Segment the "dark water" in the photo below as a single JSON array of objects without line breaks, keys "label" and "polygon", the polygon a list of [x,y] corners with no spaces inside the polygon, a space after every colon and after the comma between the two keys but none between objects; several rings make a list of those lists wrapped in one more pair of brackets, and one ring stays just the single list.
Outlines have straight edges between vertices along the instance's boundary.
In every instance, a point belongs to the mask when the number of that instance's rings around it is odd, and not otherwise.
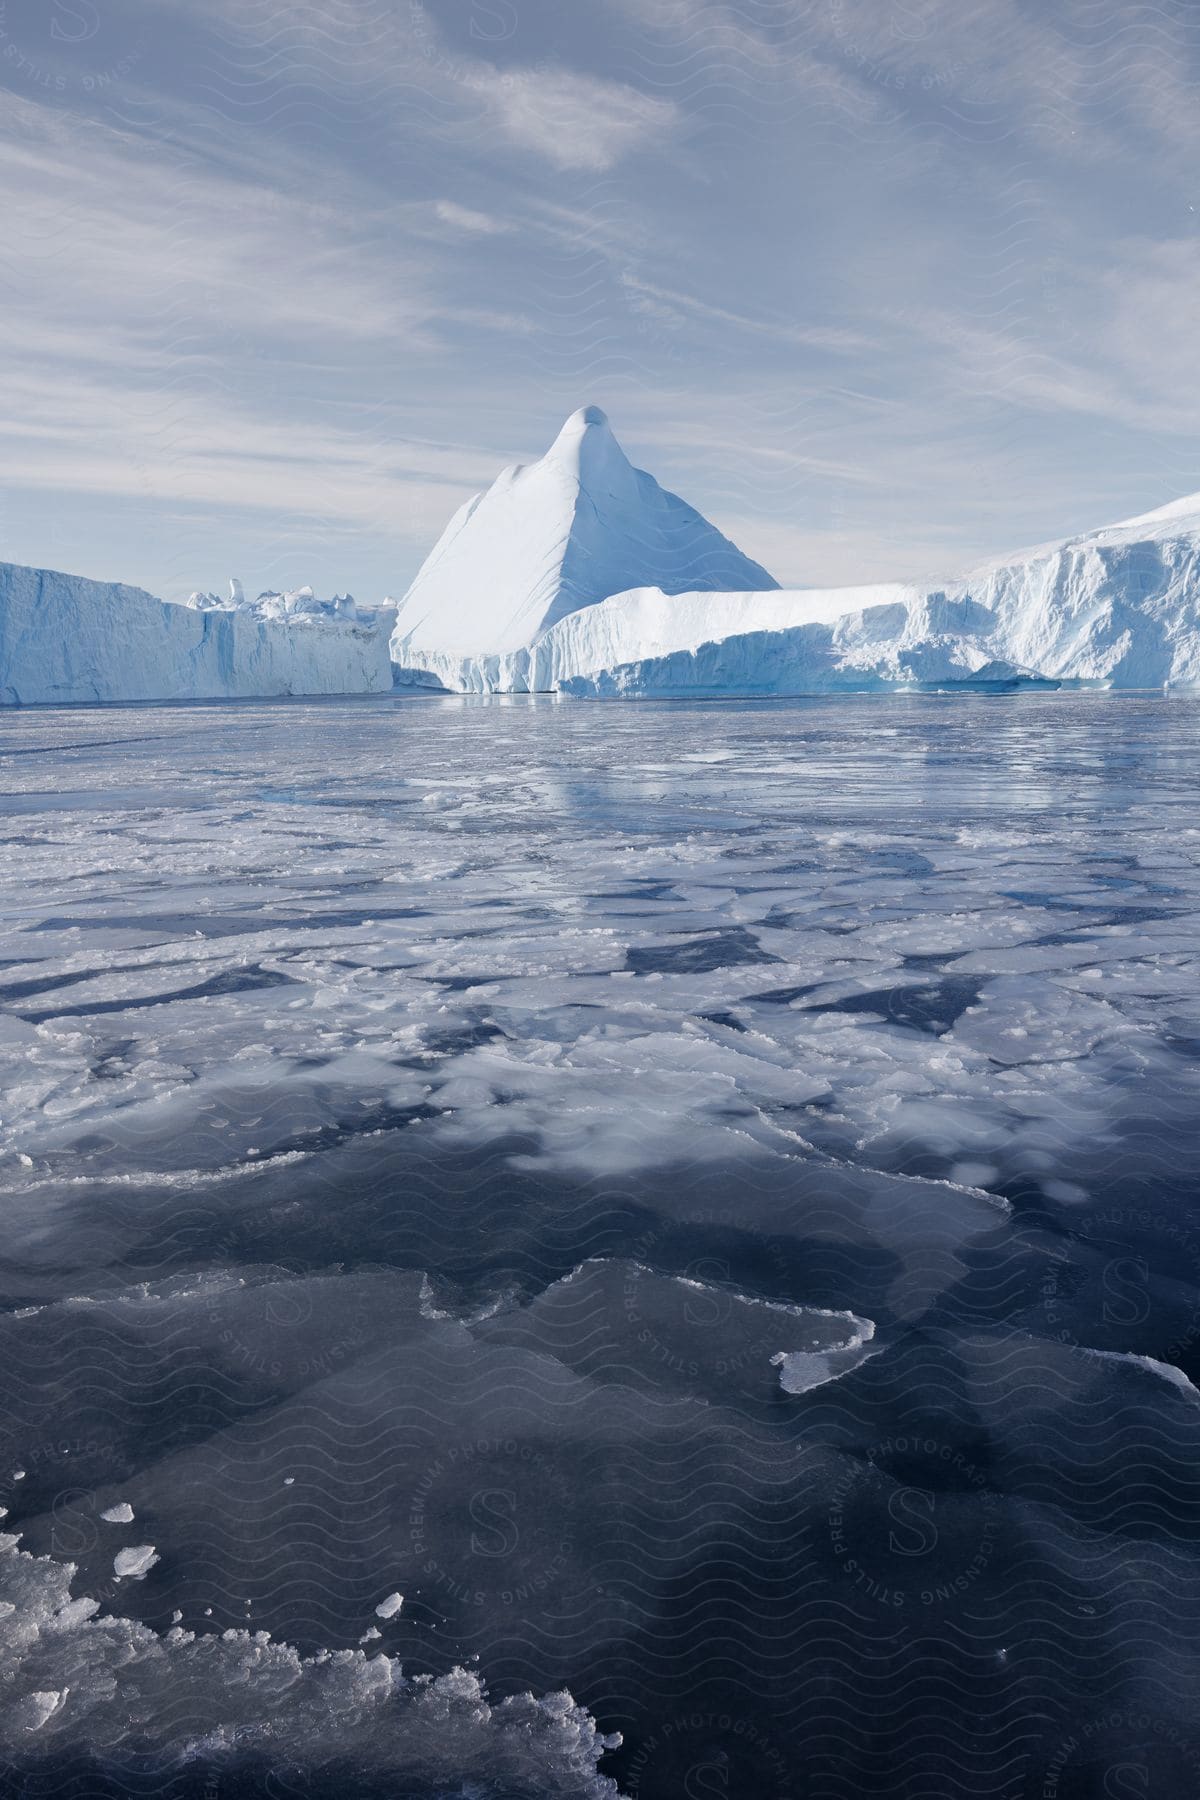
[{"label": "dark water", "polygon": [[[1195,1796],[1200,1780],[1200,1216],[1196,1213],[1200,715],[1187,699],[1030,695],[613,706],[528,701],[334,702],[11,714],[0,717],[6,885],[0,983],[3,1070],[0,1497],[20,1546],[0,1558],[0,1772],[15,1794],[582,1795],[700,1797]],[[158,1560],[118,1576],[116,1553],[143,1547]]]}]

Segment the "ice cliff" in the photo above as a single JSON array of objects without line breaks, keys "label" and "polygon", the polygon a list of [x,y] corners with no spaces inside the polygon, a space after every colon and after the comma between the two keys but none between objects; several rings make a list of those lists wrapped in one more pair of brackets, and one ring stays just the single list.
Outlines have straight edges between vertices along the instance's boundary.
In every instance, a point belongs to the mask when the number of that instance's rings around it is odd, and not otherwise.
[{"label": "ice cliff", "polygon": [[0,563],[0,703],[10,704],[384,692],[393,686],[387,639],[395,613],[385,610],[367,620],[294,611],[273,612],[258,603],[218,602],[211,596],[194,596],[191,605],[171,605],[135,587],[99,582],[56,572]]}]

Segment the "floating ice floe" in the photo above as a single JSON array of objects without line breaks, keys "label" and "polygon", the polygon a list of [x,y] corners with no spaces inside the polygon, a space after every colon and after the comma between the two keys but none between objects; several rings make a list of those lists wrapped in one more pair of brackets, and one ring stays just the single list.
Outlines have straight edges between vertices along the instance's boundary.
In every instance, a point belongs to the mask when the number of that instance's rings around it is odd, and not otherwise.
[{"label": "floating ice floe", "polygon": [[810,1347],[779,1352],[771,1358],[771,1365],[779,1368],[780,1387],[787,1393],[797,1395],[808,1392],[847,1373],[878,1353],[881,1346],[872,1344],[876,1328],[874,1322],[849,1312],[827,1312],[822,1309],[808,1309],[811,1322],[820,1321],[823,1328],[815,1331]]},{"label": "floating ice floe", "polygon": [[126,1548],[117,1553],[113,1564],[115,1576],[119,1579],[141,1579],[160,1559],[153,1545],[140,1545]]},{"label": "floating ice floe", "polygon": [[25,1697],[23,1708],[25,1729],[31,1732],[40,1730],[63,1706],[69,1690],[64,1688],[60,1690],[36,1690]]}]

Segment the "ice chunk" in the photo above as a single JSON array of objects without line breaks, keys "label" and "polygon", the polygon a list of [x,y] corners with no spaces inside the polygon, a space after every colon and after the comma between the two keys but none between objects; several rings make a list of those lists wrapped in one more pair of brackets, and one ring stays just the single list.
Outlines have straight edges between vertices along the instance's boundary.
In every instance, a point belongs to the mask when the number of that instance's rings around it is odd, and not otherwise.
[{"label": "ice chunk", "polygon": [[784,1392],[798,1395],[809,1391],[847,1373],[878,1352],[880,1346],[872,1346],[876,1328],[874,1322],[849,1312],[826,1312],[821,1309],[811,1309],[811,1320],[817,1328],[808,1347],[779,1352],[771,1358],[771,1363],[780,1369],[780,1385]]},{"label": "ice chunk", "polygon": [[126,1548],[117,1553],[113,1564],[114,1572],[118,1579],[130,1578],[141,1579],[160,1559],[153,1545],[141,1545]]},{"label": "ice chunk", "polygon": [[24,1703],[24,1728],[29,1731],[39,1731],[62,1707],[67,1697],[68,1689],[59,1690],[37,1690],[26,1696]]},{"label": "ice chunk", "polygon": [[387,1621],[400,1613],[403,1603],[403,1596],[398,1592],[394,1591],[375,1607],[375,1615]]},{"label": "ice chunk", "polygon": [[1188,1398],[1200,1399],[1200,1392],[1186,1374],[1175,1365],[1145,1354],[1100,1350],[1089,1347],[1083,1352],[1087,1357],[1142,1368],[1152,1375],[1176,1388]]},{"label": "ice chunk", "polygon": [[100,1517],[104,1522],[124,1524],[132,1522],[135,1516],[132,1507],[126,1502],[120,1502],[100,1513]]}]

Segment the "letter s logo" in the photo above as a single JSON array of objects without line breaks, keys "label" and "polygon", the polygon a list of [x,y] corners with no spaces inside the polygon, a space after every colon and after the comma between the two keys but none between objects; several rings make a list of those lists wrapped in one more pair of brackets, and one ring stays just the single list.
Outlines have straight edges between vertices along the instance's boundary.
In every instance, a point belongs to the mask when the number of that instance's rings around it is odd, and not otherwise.
[{"label": "letter s logo", "polygon": [[1148,1800],[1150,1791],[1148,1771],[1144,1765],[1131,1763],[1112,1764],[1105,1772],[1103,1791],[1108,1800]]},{"label": "letter s logo", "polygon": [[87,1552],[95,1547],[99,1535],[92,1513],[92,1496],[88,1491],[78,1488],[70,1488],[57,1494],[52,1503],[51,1549],[55,1556],[71,1559]]},{"label": "letter s logo", "polygon": [[702,1284],[701,1288],[689,1291],[683,1310],[687,1324],[703,1327],[715,1327],[724,1322],[732,1312],[732,1303],[727,1293],[713,1290],[713,1285],[730,1281],[730,1269],[728,1263],[712,1258],[700,1258],[689,1265],[684,1278]]},{"label": "letter s logo", "polygon": [[305,1800],[308,1795],[308,1778],[292,1773],[288,1775],[279,1775],[275,1769],[270,1769],[266,1778],[266,1794],[269,1800]]},{"label": "letter s logo", "polygon": [[695,1763],[688,1769],[684,1782],[684,1791],[689,1800],[714,1800],[718,1797],[726,1797],[729,1793],[729,1771],[727,1759],[723,1756],[710,1761]]},{"label": "letter s logo", "polygon": [[911,0],[897,6],[893,9],[892,26],[893,37],[914,42],[924,39],[931,33],[933,26],[930,7],[927,0],[925,4],[913,4]]},{"label": "letter s logo", "polygon": [[50,35],[57,40],[73,43],[81,43],[96,36],[100,28],[100,20],[96,4],[89,0],[53,0],[54,11],[50,25]]},{"label": "letter s logo", "polygon": [[309,1791],[307,1780],[294,1773],[284,1776],[271,1769],[266,1776],[265,1790],[270,1800],[306,1800]]},{"label": "letter s logo", "polygon": [[[499,42],[514,37],[518,27],[517,7],[509,0],[474,0],[470,25],[470,36],[492,42]],[[481,14],[492,22],[492,29],[487,29],[481,22]]]},{"label": "letter s logo", "polygon": [[889,1533],[889,1546],[893,1553],[909,1557],[927,1556],[938,1543],[938,1532],[933,1520],[935,1503],[933,1494],[913,1488],[903,1488],[890,1495],[887,1509],[890,1517],[906,1536],[901,1538],[895,1530]]},{"label": "letter s logo", "polygon": [[519,1542],[519,1532],[515,1522],[516,1496],[511,1490],[495,1489],[483,1489],[473,1495],[468,1509],[472,1523],[480,1527],[480,1532],[472,1532],[470,1542],[472,1554],[494,1558],[512,1554]]},{"label": "letter s logo", "polygon": [[312,1300],[307,1287],[298,1282],[284,1280],[272,1286],[267,1296],[265,1309],[267,1317],[273,1325],[286,1326],[304,1323],[312,1316]]},{"label": "letter s logo", "polygon": [[1121,1325],[1133,1325],[1143,1323],[1149,1316],[1151,1309],[1149,1293],[1150,1272],[1147,1263],[1141,1258],[1126,1257],[1112,1260],[1106,1265],[1103,1276],[1104,1303],[1103,1316],[1106,1322]]}]

